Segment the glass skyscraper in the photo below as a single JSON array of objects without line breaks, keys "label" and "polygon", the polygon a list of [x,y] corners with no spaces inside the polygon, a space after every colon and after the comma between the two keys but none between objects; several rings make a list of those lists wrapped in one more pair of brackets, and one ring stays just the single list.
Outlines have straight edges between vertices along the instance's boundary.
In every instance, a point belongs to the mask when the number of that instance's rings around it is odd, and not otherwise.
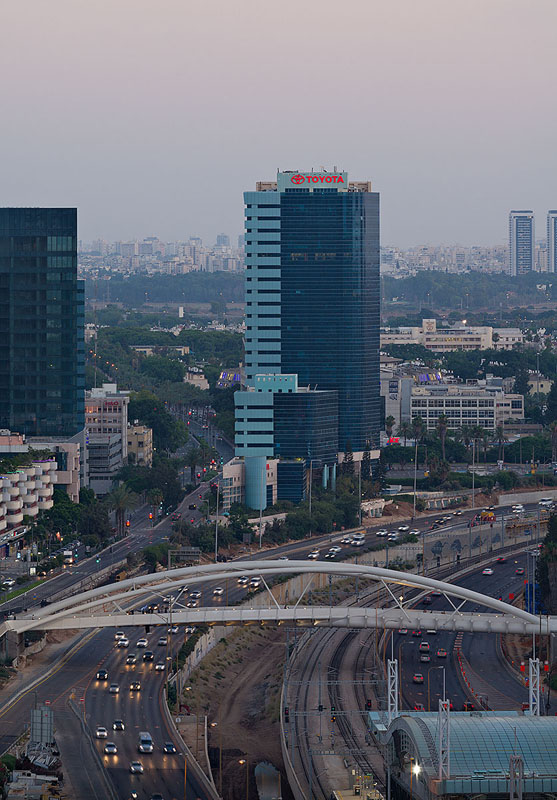
[{"label": "glass skyscraper", "polygon": [[[256,192],[245,192],[246,312],[246,381],[253,389],[257,375],[297,374],[299,386],[306,390],[335,391],[338,397],[338,448],[343,452],[348,446],[355,452],[378,446],[380,417],[379,362],[380,282],[379,195],[371,191],[370,182],[349,182],[347,173],[329,173],[278,172],[277,181],[258,183]],[[261,456],[261,443],[244,434],[240,454],[247,459],[253,446]],[[289,456],[294,455],[289,445]]]},{"label": "glass skyscraper", "polygon": [[529,273],[534,270],[535,260],[535,238],[534,215],[531,210],[512,210],[509,215],[509,273],[514,276]]},{"label": "glass skyscraper", "polygon": [[31,436],[73,436],[84,428],[84,299],[83,282],[77,280],[77,210],[73,208],[0,208],[0,427]]}]

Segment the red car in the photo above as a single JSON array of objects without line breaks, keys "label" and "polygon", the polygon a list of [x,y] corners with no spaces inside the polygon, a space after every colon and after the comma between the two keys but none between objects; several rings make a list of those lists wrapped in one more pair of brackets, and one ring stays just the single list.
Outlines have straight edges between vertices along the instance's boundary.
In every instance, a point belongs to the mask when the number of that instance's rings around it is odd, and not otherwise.
[{"label": "red car", "polygon": [[515,570],[515,574],[518,575],[524,575],[525,573],[525,569],[520,567]]},{"label": "red car", "polygon": [[424,682],[424,678],[422,674],[420,673],[415,673],[413,676],[413,682],[416,684],[423,684]]},{"label": "red car", "polygon": [[425,708],[423,704],[419,703],[415,703],[414,705],[414,709],[415,711],[424,712],[425,710]]},{"label": "red car", "polygon": [[503,556],[501,556],[496,559],[496,563],[504,563],[506,562],[506,558]]},{"label": "red car", "polygon": [[422,633],[421,630],[413,630],[412,632],[412,636],[415,637],[421,637]]},{"label": "red car", "polygon": [[181,513],[179,512],[174,512],[171,516],[171,520],[179,520],[181,517]]}]

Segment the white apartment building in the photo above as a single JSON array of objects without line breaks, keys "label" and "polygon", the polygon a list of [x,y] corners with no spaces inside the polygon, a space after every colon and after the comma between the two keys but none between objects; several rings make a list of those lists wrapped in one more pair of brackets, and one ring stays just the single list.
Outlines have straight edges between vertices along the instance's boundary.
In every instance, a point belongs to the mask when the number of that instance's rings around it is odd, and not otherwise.
[{"label": "white apartment building", "polygon": [[489,431],[494,431],[497,426],[508,421],[521,421],[524,417],[524,402],[522,396],[482,387],[453,384],[433,386],[413,386],[410,404],[410,419],[420,415],[428,430],[435,430],[439,416],[444,415],[449,419],[449,429],[458,429],[465,426],[479,426]]},{"label": "white apartment building", "polygon": [[447,328],[437,328],[437,319],[422,319],[422,327],[412,326],[393,328],[382,328],[380,336],[381,348],[391,344],[414,344],[421,345],[432,351],[441,353],[457,350],[511,349],[516,345],[522,343],[523,335],[520,329],[493,328],[489,326],[467,326],[463,325]]},{"label": "white apartment building", "polygon": [[34,461],[31,466],[17,468],[0,476],[0,534],[6,533],[22,525],[25,516],[34,517],[38,515],[39,511],[51,509],[53,505],[53,499],[54,485],[57,481],[57,467],[56,460]]}]

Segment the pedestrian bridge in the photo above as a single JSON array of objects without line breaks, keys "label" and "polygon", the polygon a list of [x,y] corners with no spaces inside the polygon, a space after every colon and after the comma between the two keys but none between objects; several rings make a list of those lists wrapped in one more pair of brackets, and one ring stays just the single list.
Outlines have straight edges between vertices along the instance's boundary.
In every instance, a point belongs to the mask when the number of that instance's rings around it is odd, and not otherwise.
[{"label": "pedestrian bridge", "polygon": [[[492,597],[451,583],[413,574],[364,565],[299,561],[262,560],[258,561],[239,561],[169,570],[125,580],[80,593],[30,613],[6,620],[0,627],[0,637],[10,630],[22,633],[29,630],[45,630],[179,624],[201,625],[246,625],[285,624],[329,627],[410,629],[528,634],[557,632],[557,617],[539,617]],[[292,576],[306,573],[309,579],[297,602],[285,606],[279,604],[273,595],[259,593],[237,606],[187,608],[187,591],[209,583],[222,584],[239,576],[260,577],[264,588],[269,589],[269,579],[277,575]],[[385,588],[391,604],[387,607],[301,605],[315,574],[372,580]],[[431,591],[442,592],[451,608],[446,611],[432,611],[407,607]],[[137,606],[157,603],[168,610],[144,613],[136,610]],[[401,588],[419,589],[421,593],[408,601],[404,600]],[[466,602],[486,609],[481,611],[465,611]]]}]

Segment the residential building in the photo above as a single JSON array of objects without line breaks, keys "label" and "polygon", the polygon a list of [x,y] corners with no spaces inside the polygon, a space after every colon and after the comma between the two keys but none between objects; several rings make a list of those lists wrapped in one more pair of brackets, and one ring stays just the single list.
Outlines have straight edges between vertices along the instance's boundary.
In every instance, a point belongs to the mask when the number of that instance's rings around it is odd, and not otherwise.
[{"label": "residential building", "polygon": [[65,491],[73,503],[78,503],[80,490],[82,486],[81,478],[82,470],[82,458],[87,458],[87,453],[79,441],[65,441],[44,439],[40,440],[29,438],[27,442],[28,446],[34,450],[48,450],[53,456],[57,466],[57,477],[56,481],[57,487]]},{"label": "residential building", "polygon": [[71,436],[83,429],[84,373],[84,296],[83,282],[77,280],[77,210],[73,208],[0,208],[0,427],[35,436]]},{"label": "residential building", "polygon": [[[258,182],[255,192],[244,193],[246,230],[245,239],[246,281],[245,333],[246,382],[252,388],[259,376],[297,376],[300,385],[338,394],[338,447],[343,450],[350,445],[357,459],[365,448],[378,446],[380,405],[379,392],[379,194],[371,192],[370,182],[349,182],[347,172],[278,172],[276,181]],[[241,430],[236,454],[259,459],[252,467],[246,463],[246,502],[258,509],[264,501],[263,462],[272,455],[274,443],[272,414],[266,421],[265,435],[254,450],[247,447]],[[301,449],[294,457],[309,455]],[[236,392],[236,403],[243,402]]]},{"label": "residential building", "polygon": [[522,395],[506,393],[498,389],[457,384],[444,385],[414,386],[411,393],[409,419],[420,416],[424,422],[427,430],[435,430],[439,416],[444,415],[448,418],[448,429],[458,429],[465,426],[479,426],[487,430],[494,431],[497,426],[506,422],[524,420],[524,403]]},{"label": "residential building", "polygon": [[0,534],[9,532],[22,525],[25,516],[34,517],[38,515],[39,511],[48,510],[53,507],[53,499],[54,485],[57,480],[57,462],[53,459],[33,461],[30,466],[17,468],[0,476]]},{"label": "residential building", "polygon": [[534,213],[530,210],[512,210],[509,215],[509,273],[514,276],[528,273],[534,271],[535,235]]},{"label": "residential building", "polygon": [[89,478],[90,486],[97,495],[104,495],[109,493],[113,488],[119,472],[124,464],[122,460],[122,436],[116,433],[106,434],[89,434],[88,439],[89,463]]},{"label": "residential building", "polygon": [[548,394],[552,387],[554,381],[539,373],[531,372],[528,377],[528,388],[529,386],[528,394],[531,395],[538,394]]},{"label": "residential building", "polygon": [[547,271],[551,273],[557,272],[557,210],[549,210],[547,216],[547,240],[546,244],[547,252]]},{"label": "residential building", "polygon": [[148,427],[138,424],[136,420],[133,425],[128,425],[127,433],[128,457],[129,462],[138,466],[142,466],[151,467],[153,459],[153,440],[152,429]]}]

